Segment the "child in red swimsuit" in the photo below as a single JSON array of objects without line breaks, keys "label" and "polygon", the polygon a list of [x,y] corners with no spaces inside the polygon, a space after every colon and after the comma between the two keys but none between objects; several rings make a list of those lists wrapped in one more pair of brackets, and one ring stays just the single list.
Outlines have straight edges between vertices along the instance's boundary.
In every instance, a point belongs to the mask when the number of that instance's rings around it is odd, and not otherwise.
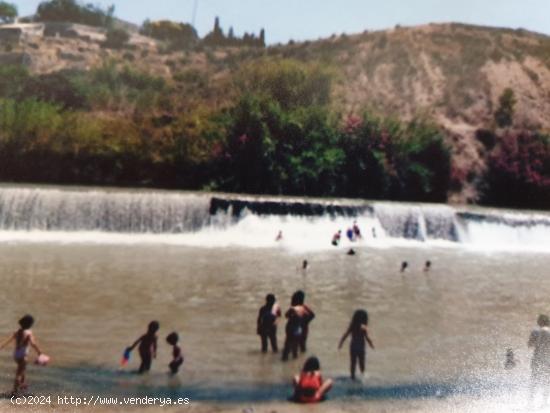
[{"label": "child in red swimsuit", "polygon": [[317,357],[309,357],[306,361],[300,374],[294,377],[293,383],[294,385],[294,394],[293,398],[296,402],[303,403],[314,403],[322,401],[331,388],[333,383],[331,379],[323,380],[320,370],[320,364]]}]

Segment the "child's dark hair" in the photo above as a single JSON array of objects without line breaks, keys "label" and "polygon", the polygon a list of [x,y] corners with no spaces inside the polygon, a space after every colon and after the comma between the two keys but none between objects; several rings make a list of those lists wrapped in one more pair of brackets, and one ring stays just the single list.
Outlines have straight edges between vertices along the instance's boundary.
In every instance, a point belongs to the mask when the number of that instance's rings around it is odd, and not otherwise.
[{"label": "child's dark hair", "polygon": [[34,319],[31,315],[27,314],[28,315],[24,315],[18,322],[21,328],[25,330],[28,329],[30,329],[34,323]]},{"label": "child's dark hair", "polygon": [[274,304],[276,300],[275,295],[270,293],[266,295],[266,302],[271,305],[273,305]]},{"label": "child's dark hair", "polygon": [[166,337],[166,341],[171,345],[175,345],[178,343],[179,339],[179,337],[177,333],[176,332],[172,332]]},{"label": "child's dark hair", "polygon": [[299,305],[303,305],[304,303],[305,297],[305,293],[301,290],[297,290],[292,296],[291,301],[291,305],[294,306]]},{"label": "child's dark hair", "polygon": [[353,330],[358,330],[360,329],[362,325],[364,325],[368,324],[368,315],[367,311],[363,309],[360,309],[355,311],[352,318],[350,325],[350,329]]},{"label": "child's dark hair", "polygon": [[320,363],[318,358],[314,356],[308,358],[304,364],[302,371],[303,372],[313,372],[319,370],[320,370]]},{"label": "child's dark hair", "polygon": [[148,334],[154,334],[158,331],[160,326],[158,321],[151,321],[148,326]]}]

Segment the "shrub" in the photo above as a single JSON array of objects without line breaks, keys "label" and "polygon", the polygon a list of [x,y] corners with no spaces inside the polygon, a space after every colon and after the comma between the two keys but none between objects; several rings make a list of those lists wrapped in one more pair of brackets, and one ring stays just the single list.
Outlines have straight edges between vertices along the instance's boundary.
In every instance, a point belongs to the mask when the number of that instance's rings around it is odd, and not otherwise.
[{"label": "shrub", "polygon": [[513,124],[514,110],[517,101],[513,90],[507,87],[503,92],[499,99],[499,106],[497,110],[494,115],[497,125],[502,128],[510,126]]},{"label": "shrub", "polygon": [[126,46],[130,38],[130,36],[126,30],[117,28],[112,28],[108,30],[106,35],[106,39],[103,45],[108,48],[118,49],[122,48]]},{"label": "shrub", "polygon": [[490,155],[488,161],[488,169],[486,177],[486,185],[483,196],[483,203],[516,207],[538,207],[546,209],[550,207],[550,137],[537,133],[523,131],[521,132],[509,132],[500,138],[499,142]]}]

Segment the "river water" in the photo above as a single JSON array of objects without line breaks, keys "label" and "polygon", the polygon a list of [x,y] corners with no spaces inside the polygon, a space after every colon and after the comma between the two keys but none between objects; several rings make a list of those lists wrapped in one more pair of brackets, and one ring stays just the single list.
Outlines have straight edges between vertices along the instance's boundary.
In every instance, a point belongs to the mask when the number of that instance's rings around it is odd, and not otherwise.
[{"label": "river water", "polygon": [[[229,404],[283,400],[290,395],[289,378],[302,367],[304,356],[283,364],[275,354],[261,355],[255,329],[256,314],[266,294],[272,291],[285,309],[294,290],[304,289],[307,302],[318,315],[311,324],[308,353],[319,356],[325,376],[337,379],[331,399],[341,403],[402,398],[420,399],[462,395],[477,397],[489,393],[523,394],[529,375],[530,354],[525,343],[539,313],[550,313],[548,270],[550,263],[550,219],[539,213],[395,204],[361,204],[345,201],[350,210],[335,212],[326,205],[343,205],[341,201],[300,200],[300,204],[314,204],[317,214],[293,215],[275,205],[299,201],[286,199],[253,199],[257,203],[272,202],[262,210],[248,198],[245,211],[235,204],[226,210],[214,208],[210,195],[159,192],[68,188],[0,187],[0,293],[0,329],[7,337],[23,314],[32,313],[37,320],[34,330],[44,351],[53,358],[48,368],[30,367],[31,388],[37,393],[172,396],[189,397],[194,400]],[[347,347],[338,352],[337,345],[356,308],[368,309],[370,332],[377,349],[368,352],[366,384],[359,386],[349,382]],[[144,332],[148,322],[155,319],[161,323],[159,355],[147,377],[130,373],[138,367],[137,354],[122,372],[117,368],[123,349]],[[171,352],[163,337],[178,330],[186,360],[177,378],[166,375]],[[365,237],[354,244],[344,239],[337,248],[329,244],[336,229],[344,230],[356,219]],[[0,386],[10,389],[14,365],[7,350],[0,357]],[[505,351],[512,348],[520,364],[510,372],[503,369]],[[310,264],[306,273],[299,268],[305,258]],[[401,261],[409,262],[409,270],[400,273]],[[432,270],[423,272],[424,261],[431,260]],[[278,231],[283,230],[283,242],[273,241]],[[356,250],[356,256],[345,255],[350,246]],[[282,345],[284,329],[281,324],[278,342]]]}]

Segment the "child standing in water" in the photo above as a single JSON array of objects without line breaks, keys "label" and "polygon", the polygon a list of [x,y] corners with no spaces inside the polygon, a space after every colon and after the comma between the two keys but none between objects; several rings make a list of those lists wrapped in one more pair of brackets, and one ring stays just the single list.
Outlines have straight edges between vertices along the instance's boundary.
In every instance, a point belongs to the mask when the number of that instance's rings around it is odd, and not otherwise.
[{"label": "child standing in water", "polygon": [[15,341],[14,359],[17,365],[17,366],[12,395],[16,395],[21,390],[26,389],[26,372],[28,348],[30,346],[35,350],[38,356],[42,354],[30,329],[34,323],[34,318],[30,315],[26,315],[19,320],[20,328],[1,345],[0,348],[1,349],[8,345],[10,342]]},{"label": "child standing in water", "polygon": [[323,400],[332,386],[332,379],[323,380],[320,370],[320,364],[317,357],[309,357],[306,361],[300,374],[295,376],[293,380],[294,390],[293,400],[302,403],[315,403]]},{"label": "child standing in water", "polygon": [[173,347],[172,352],[173,360],[169,363],[169,367],[172,374],[176,374],[183,363],[184,359],[180,346],[178,345],[179,337],[176,332],[172,332],[166,337],[166,341]]},{"label": "child standing in water", "polygon": [[159,325],[158,321],[151,321],[148,326],[147,332],[136,340],[131,346],[127,348],[127,351],[132,351],[139,343],[139,347],[138,349],[141,360],[141,364],[138,371],[141,374],[146,372],[150,370],[153,357],[156,358],[157,348],[157,334],[156,334],[159,329]]},{"label": "child standing in water", "polygon": [[374,349],[374,345],[368,334],[367,326],[368,322],[368,313],[364,310],[356,310],[353,316],[350,325],[340,341],[338,348],[341,349],[342,346],[347,337],[351,334],[350,353],[350,368],[352,380],[355,380],[356,363],[359,362],[359,368],[362,375],[365,370],[365,362],[366,354],[365,341],[369,344],[370,348]]},{"label": "child standing in water", "polygon": [[266,297],[266,304],[260,308],[257,321],[257,334],[260,335],[261,341],[261,349],[262,353],[266,353],[268,349],[268,339],[270,342],[273,353],[278,353],[277,336],[276,338],[277,330],[277,320],[281,315],[281,311],[279,306],[276,302],[276,297],[272,294],[268,294]]}]

